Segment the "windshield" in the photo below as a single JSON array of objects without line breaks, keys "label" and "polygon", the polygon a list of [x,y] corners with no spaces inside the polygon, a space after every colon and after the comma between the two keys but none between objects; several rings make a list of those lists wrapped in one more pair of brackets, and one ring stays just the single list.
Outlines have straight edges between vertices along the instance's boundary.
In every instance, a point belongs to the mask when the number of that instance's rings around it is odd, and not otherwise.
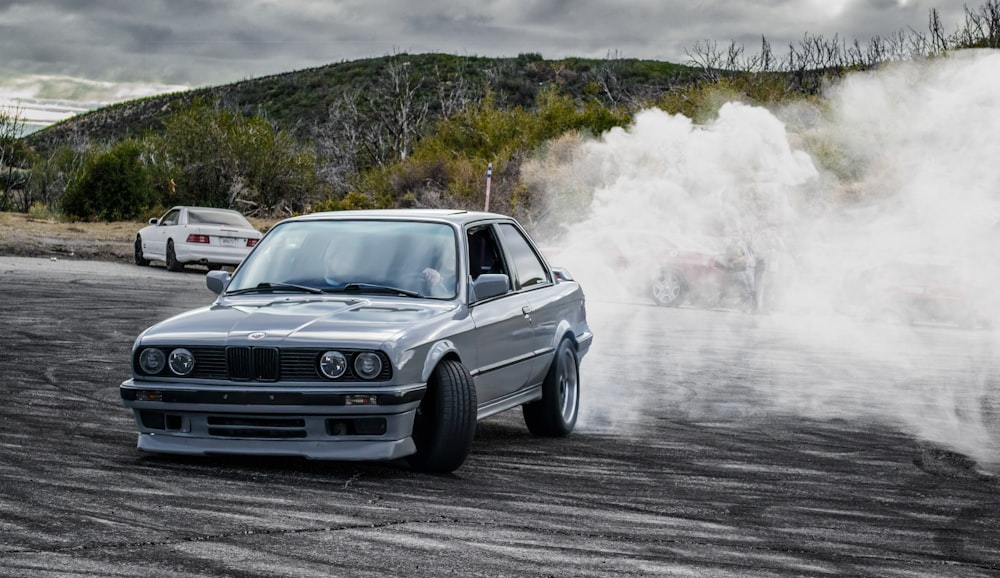
[{"label": "windshield", "polygon": [[326,292],[391,293],[449,299],[456,296],[457,242],[453,227],[439,223],[367,220],[288,221],[275,227],[238,269],[227,289],[227,294],[255,292],[280,292],[313,288]]}]

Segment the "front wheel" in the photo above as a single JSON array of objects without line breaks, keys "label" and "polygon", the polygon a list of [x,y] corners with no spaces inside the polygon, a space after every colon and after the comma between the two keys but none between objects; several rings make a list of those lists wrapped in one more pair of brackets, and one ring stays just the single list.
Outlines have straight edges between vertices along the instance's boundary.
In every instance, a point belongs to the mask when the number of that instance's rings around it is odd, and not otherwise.
[{"label": "front wheel", "polygon": [[165,260],[167,269],[171,271],[178,272],[183,270],[184,264],[177,261],[173,241],[168,239]]},{"label": "front wheel", "polygon": [[149,260],[144,258],[142,247],[142,240],[140,236],[137,236],[134,243],[134,256],[135,264],[139,266],[148,266],[150,262]]},{"label": "front wheel", "polygon": [[681,304],[685,289],[685,284],[683,276],[670,268],[661,272],[653,282],[651,289],[651,295],[654,301],[658,305],[668,307],[676,307]]},{"label": "front wheel", "polygon": [[464,366],[456,360],[444,359],[435,369],[430,378],[424,397],[416,411],[412,435],[417,451],[406,459],[414,469],[426,472],[445,473],[454,471],[461,466],[471,449],[476,428],[477,412],[477,397],[472,377]]},{"label": "front wheel", "polygon": [[521,406],[525,422],[532,435],[550,437],[564,437],[574,430],[579,408],[579,364],[574,345],[569,339],[563,339],[558,348],[542,387],[542,399]]}]

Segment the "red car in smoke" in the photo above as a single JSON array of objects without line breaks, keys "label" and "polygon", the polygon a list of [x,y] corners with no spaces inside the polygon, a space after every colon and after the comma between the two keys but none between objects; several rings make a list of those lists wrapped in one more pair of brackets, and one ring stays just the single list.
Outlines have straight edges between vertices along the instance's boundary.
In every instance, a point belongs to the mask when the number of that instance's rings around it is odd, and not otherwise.
[{"label": "red car in smoke", "polygon": [[[543,251],[576,271],[583,271],[581,278],[589,271],[596,275],[588,283],[592,294],[599,295],[605,290],[616,296],[627,295],[651,299],[659,306],[672,307],[687,305],[695,307],[751,310],[755,301],[753,257],[746,248],[740,253],[733,244],[720,237],[685,238],[680,241],[659,231],[621,229],[595,233],[572,239],[566,247],[552,246]],[[574,264],[573,258],[581,260]]]},{"label": "red car in smoke", "polygon": [[718,307],[733,307],[748,311],[753,309],[755,298],[755,259],[747,246],[741,243],[731,243],[723,253],[710,253],[701,251],[672,248],[664,255],[649,288],[650,296],[658,306],[675,307],[685,303],[699,307],[713,308]]}]

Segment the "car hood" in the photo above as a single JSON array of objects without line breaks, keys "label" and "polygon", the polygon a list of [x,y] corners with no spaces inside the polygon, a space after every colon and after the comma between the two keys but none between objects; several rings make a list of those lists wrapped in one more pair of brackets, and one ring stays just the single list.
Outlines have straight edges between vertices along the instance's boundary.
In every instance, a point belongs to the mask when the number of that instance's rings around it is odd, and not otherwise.
[{"label": "car hood", "polygon": [[422,300],[310,297],[221,299],[214,304],[173,317],[149,328],[139,339],[144,344],[156,344],[290,346],[324,346],[335,343],[342,347],[377,347],[381,344],[396,339],[408,330],[431,323],[434,319],[454,313],[458,305],[451,302]]}]

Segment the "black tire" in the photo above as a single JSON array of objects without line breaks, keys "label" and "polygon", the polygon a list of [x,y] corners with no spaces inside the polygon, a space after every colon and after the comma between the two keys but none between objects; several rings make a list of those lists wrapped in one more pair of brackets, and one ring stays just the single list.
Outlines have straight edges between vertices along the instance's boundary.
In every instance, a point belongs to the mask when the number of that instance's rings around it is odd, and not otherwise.
[{"label": "black tire", "polygon": [[168,239],[165,259],[167,270],[177,272],[184,270],[184,264],[179,262],[176,257],[173,241]]},{"label": "black tire", "polygon": [[657,305],[667,307],[676,307],[680,305],[683,300],[686,290],[686,285],[684,277],[678,272],[672,269],[665,269],[654,279],[650,289],[650,294],[653,300]]},{"label": "black tire", "polygon": [[523,417],[528,428],[532,435],[550,437],[562,437],[571,433],[575,426],[579,410],[579,363],[574,344],[568,339],[564,339],[558,347],[542,387],[542,399],[522,405]]},{"label": "black tire", "polygon": [[142,242],[141,237],[137,235],[134,244],[134,256],[135,264],[139,266],[147,266],[151,263],[149,260],[144,258],[142,247]]},{"label": "black tire", "polygon": [[430,378],[427,390],[415,416],[412,435],[417,451],[407,459],[413,469],[424,472],[445,473],[454,471],[462,465],[471,449],[476,428],[477,414],[477,400],[475,387],[470,374],[462,364],[455,360],[444,359],[435,369]]}]

